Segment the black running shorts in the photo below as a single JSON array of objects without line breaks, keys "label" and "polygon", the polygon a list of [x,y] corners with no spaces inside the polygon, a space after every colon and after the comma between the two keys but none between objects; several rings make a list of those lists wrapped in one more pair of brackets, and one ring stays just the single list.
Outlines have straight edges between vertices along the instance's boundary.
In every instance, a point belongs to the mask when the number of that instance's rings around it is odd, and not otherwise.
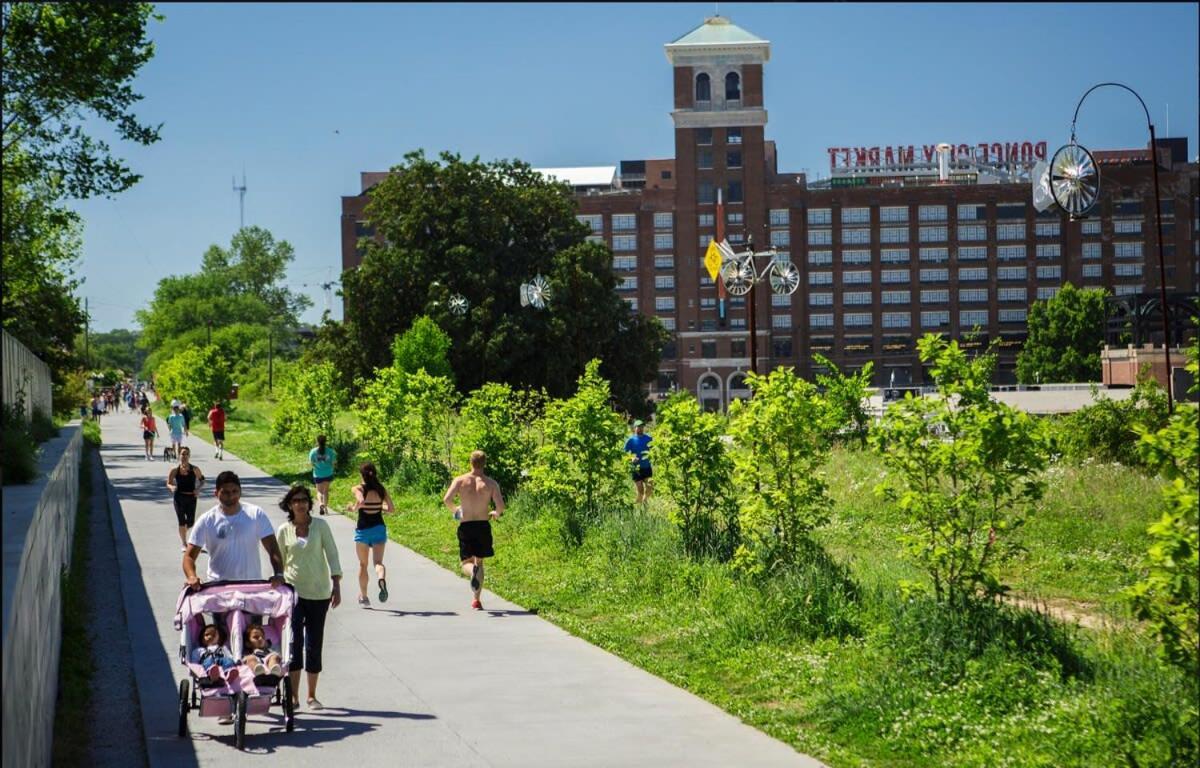
[{"label": "black running shorts", "polygon": [[457,532],[460,554],[460,562],[472,557],[489,557],[494,556],[492,533],[489,520],[469,521],[460,523]]}]

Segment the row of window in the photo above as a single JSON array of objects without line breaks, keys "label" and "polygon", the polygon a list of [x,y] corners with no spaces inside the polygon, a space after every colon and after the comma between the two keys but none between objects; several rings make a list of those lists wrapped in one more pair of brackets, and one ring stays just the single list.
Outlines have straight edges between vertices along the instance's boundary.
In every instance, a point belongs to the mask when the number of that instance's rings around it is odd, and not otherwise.
[{"label": "row of window", "polygon": [[[997,301],[1007,303],[1027,303],[1027,288],[1021,287],[1000,287],[997,291]],[[989,291],[984,287],[958,290],[958,303],[987,303],[989,299]],[[919,291],[919,302],[925,304],[950,303],[950,289],[931,289]],[[842,294],[842,306],[873,305],[873,294],[869,291],[849,291]],[[881,303],[885,305],[912,303],[910,290],[889,290],[881,292]],[[834,294],[829,292],[813,292],[808,295],[808,306],[813,307],[834,306]],[[1040,286],[1037,290],[1037,300],[1045,300],[1051,298],[1059,292],[1059,286]],[[776,306],[787,306],[787,303],[777,304],[772,304]],[[787,300],[791,297],[779,297]]]},{"label": "row of window", "polygon": [[[905,283],[911,281],[911,269],[883,269],[880,273],[880,283]],[[949,268],[927,268],[919,270],[919,282],[949,282]],[[1023,265],[1014,267],[997,267],[996,276],[998,280],[1027,280],[1028,270]],[[959,268],[958,273],[958,282],[986,281],[988,277],[988,270],[985,266],[977,268]],[[843,284],[867,284],[872,282],[872,272],[868,270],[850,270],[841,272]],[[1036,278],[1045,280],[1061,279],[1062,267],[1058,265],[1040,265],[1036,267]],[[833,271],[814,271],[808,273],[808,285],[833,285]],[[1141,268],[1138,264],[1123,265]]]},{"label": "row of window", "polygon": [[[880,262],[886,264],[901,264],[910,262],[910,250],[906,248],[889,248],[880,250]],[[921,247],[918,251],[919,261],[937,263],[949,261],[949,249],[945,247]],[[996,253],[998,260],[1025,260],[1027,254],[1026,245],[1005,245],[997,247]],[[987,260],[987,246],[964,246],[957,249],[958,262]],[[842,264],[867,264],[871,262],[870,251],[863,249],[842,249],[841,254]],[[1060,243],[1038,244],[1035,249],[1036,257],[1041,260],[1058,260],[1062,256]],[[833,263],[833,250],[810,250],[807,256],[807,263],[811,266],[829,265]],[[1140,247],[1136,250],[1140,256]],[[1085,245],[1094,245],[1098,247],[1098,243]]]},{"label": "row of window", "polygon": [[[919,313],[921,328],[949,327],[950,323],[950,310],[928,310]],[[881,316],[881,327],[887,329],[912,328],[912,312],[884,312]],[[989,322],[989,313],[985,310],[959,310],[959,328],[970,328],[977,325],[986,326]],[[843,313],[842,318],[843,327],[870,328],[873,324],[873,313]],[[1024,323],[1027,319],[1027,309],[1001,309],[998,313],[999,323]],[[830,313],[809,314],[809,329],[826,329],[834,327],[834,314]],[[772,327],[776,329],[790,327],[791,315],[773,316]]]},{"label": "row of window", "polygon": [[[879,242],[884,243],[909,243],[909,229],[905,227],[893,227],[885,226],[879,228]],[[949,240],[948,226],[921,226],[918,231],[918,242],[945,242]],[[841,230],[841,242],[848,244],[864,244],[872,242],[872,230],[868,228],[845,228]],[[998,224],[996,228],[996,240],[1024,240],[1026,236],[1026,226],[1022,224]],[[966,225],[958,227],[958,241],[987,241],[987,225]],[[833,243],[833,230],[826,228],[816,228],[808,230],[808,245],[829,245]]]}]

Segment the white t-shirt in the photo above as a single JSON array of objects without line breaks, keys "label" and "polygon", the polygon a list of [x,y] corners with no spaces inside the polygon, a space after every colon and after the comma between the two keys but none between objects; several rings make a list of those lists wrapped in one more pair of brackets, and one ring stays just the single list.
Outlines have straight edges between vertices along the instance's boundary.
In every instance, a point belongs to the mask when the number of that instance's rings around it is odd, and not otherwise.
[{"label": "white t-shirt", "polygon": [[208,510],[197,520],[188,537],[188,543],[206,549],[208,556],[207,581],[234,580],[257,580],[262,578],[260,555],[261,539],[275,534],[266,512],[254,504],[242,503],[238,512],[232,516],[224,514],[219,504]]}]

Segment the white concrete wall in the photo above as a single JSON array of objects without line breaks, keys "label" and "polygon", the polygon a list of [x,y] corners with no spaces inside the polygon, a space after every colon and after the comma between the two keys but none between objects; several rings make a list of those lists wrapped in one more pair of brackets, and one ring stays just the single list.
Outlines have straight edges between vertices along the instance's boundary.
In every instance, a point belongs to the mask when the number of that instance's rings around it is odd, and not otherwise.
[{"label": "white concrete wall", "polygon": [[62,623],[62,573],[69,568],[79,493],[79,478],[82,436],[78,421],[61,429],[59,436],[43,444],[37,481],[27,485],[2,487],[3,519],[3,768],[41,768],[50,764],[57,690]]},{"label": "white concrete wall", "polygon": [[31,421],[33,411],[35,407],[49,417],[52,413],[51,373],[47,365],[7,331],[2,332],[2,399],[5,406],[14,403],[23,392],[25,418],[27,422]]}]

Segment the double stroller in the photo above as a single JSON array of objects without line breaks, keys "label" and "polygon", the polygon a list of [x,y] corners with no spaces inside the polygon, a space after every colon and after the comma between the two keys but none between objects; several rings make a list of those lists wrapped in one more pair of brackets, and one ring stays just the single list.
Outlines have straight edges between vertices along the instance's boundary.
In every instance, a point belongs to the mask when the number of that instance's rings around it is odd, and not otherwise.
[{"label": "double stroller", "polygon": [[[290,585],[275,587],[267,581],[221,581],[205,584],[196,590],[185,586],[178,600],[174,626],[180,633],[180,660],[188,670],[188,676],[180,681],[178,736],[185,737],[188,731],[187,719],[189,711],[196,710],[200,717],[230,717],[234,718],[235,742],[238,749],[244,749],[246,716],[266,714],[276,703],[282,707],[287,733],[294,730],[291,682],[289,676],[292,628],[290,620],[298,598]],[[246,627],[255,622],[261,623],[272,650],[280,655],[283,675],[253,675],[248,667],[240,665],[236,680],[212,680],[202,666],[190,661],[193,650],[202,644],[202,634],[207,623],[221,623],[225,628],[232,657],[239,661],[248,653],[242,646]],[[212,622],[206,622],[205,613],[212,616]]]}]

